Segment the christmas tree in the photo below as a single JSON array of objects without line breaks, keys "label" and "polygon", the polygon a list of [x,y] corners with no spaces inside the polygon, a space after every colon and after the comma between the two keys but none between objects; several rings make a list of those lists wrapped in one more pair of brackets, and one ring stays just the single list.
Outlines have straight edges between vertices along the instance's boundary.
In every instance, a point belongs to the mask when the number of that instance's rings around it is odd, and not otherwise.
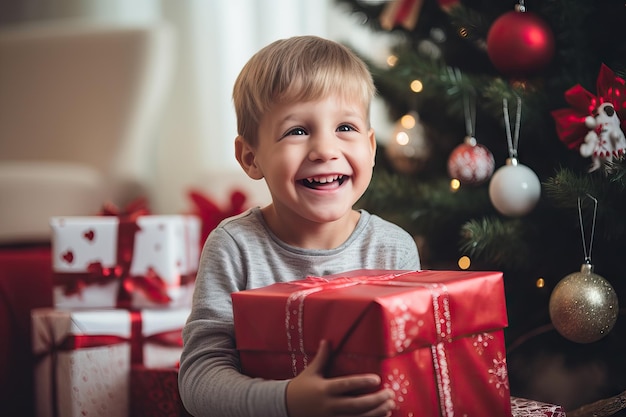
[{"label": "christmas tree", "polygon": [[[391,119],[398,122],[392,137],[379,139],[379,150],[371,188],[358,204],[405,227],[417,240],[424,269],[500,270],[504,272],[509,322],[507,333],[509,375],[512,394],[560,404],[570,410],[613,397],[612,411],[596,415],[626,415],[614,406],[616,395],[623,405],[626,386],[626,329],[615,299],[626,305],[622,255],[626,249],[626,164],[622,158],[626,148],[626,88],[623,81],[626,75],[626,5],[623,0],[551,0],[522,2],[487,0],[336,0],[349,13],[359,14],[372,31],[395,34],[387,65],[376,64],[365,55]],[[584,309],[566,317],[568,296],[580,296]],[[569,293],[558,298],[555,289],[562,281],[569,281]],[[597,305],[583,298],[591,293],[604,296]]]}]

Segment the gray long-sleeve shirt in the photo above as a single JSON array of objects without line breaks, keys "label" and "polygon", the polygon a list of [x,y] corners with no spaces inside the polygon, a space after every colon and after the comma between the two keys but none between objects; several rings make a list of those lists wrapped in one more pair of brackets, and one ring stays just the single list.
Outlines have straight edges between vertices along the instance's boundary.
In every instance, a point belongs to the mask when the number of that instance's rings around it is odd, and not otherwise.
[{"label": "gray long-sleeve shirt", "polygon": [[179,387],[182,400],[187,410],[196,417],[288,417],[285,400],[286,381],[272,381],[248,377],[240,373],[239,360],[235,343],[231,293],[242,290],[261,287],[280,282],[339,273],[356,269],[376,269],[415,270],[420,269],[419,255],[413,238],[401,228],[363,210],[356,228],[346,242],[337,248],[326,250],[312,250],[293,247],[279,240],[269,229],[258,207],[226,220],[209,234],[202,253],[193,300],[192,312],[183,331],[184,347],[180,362]]}]

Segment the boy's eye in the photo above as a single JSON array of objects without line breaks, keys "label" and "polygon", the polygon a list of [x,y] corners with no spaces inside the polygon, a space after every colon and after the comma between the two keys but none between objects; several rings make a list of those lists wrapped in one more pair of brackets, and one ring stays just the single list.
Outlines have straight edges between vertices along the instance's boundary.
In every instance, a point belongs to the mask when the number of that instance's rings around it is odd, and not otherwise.
[{"label": "boy's eye", "polygon": [[297,127],[299,128],[294,128],[288,131],[286,135],[286,136],[291,135],[306,135],[307,133],[303,128]]},{"label": "boy's eye", "polygon": [[337,131],[344,132],[352,131],[356,130],[350,125],[345,124],[341,125],[337,128]]}]

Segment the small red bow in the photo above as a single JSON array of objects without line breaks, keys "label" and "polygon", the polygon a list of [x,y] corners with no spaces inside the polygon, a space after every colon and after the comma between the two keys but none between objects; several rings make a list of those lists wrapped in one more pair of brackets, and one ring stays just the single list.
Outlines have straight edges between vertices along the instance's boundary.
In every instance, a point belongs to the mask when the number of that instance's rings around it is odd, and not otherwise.
[{"label": "small red bow", "polygon": [[151,214],[146,198],[140,197],[130,202],[122,209],[113,203],[109,202],[104,203],[99,215],[106,216],[114,216],[136,220],[137,217]]},{"label": "small red bow", "polygon": [[556,123],[556,128],[559,139],[571,149],[577,149],[584,141],[584,137],[590,129],[585,124],[585,119],[589,116],[593,116],[596,109],[603,103],[611,103],[614,107],[620,120],[622,130],[626,132],[626,84],[623,78],[617,77],[608,66],[602,63],[597,80],[597,96],[588,91],[578,84],[566,91],[565,99],[571,107],[552,111],[552,115]]},{"label": "small red bow", "polygon": [[191,190],[188,194],[195,206],[195,212],[200,218],[202,223],[201,230],[201,246],[212,230],[216,228],[221,221],[229,217],[242,213],[245,209],[246,196],[243,192],[236,190],[231,193],[230,200],[230,207],[224,208],[220,207],[199,191],[195,190]]}]

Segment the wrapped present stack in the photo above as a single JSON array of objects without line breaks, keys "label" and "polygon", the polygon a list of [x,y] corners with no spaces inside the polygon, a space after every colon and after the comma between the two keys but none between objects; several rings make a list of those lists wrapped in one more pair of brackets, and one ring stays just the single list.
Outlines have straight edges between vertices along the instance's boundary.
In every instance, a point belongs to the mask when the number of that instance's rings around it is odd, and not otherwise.
[{"label": "wrapped present stack", "polygon": [[243,372],[251,376],[274,379],[292,378],[304,369],[315,353],[320,341],[326,338],[334,349],[327,376],[337,376],[367,372],[381,375],[383,385],[394,390],[397,407],[393,417],[419,416],[424,417],[479,416],[508,417],[560,417],[565,415],[560,407],[510,397],[504,335],[507,319],[502,273],[467,271],[397,271],[359,270],[326,277],[312,277],[232,294],[236,338]]},{"label": "wrapped present stack", "polygon": [[[137,202],[123,211],[107,206],[100,216],[72,217],[55,217],[50,220],[52,235],[53,307],[32,310],[32,341],[35,360],[35,381],[36,413],[38,417],[75,416],[137,417],[132,413],[148,403],[155,411],[152,416],[185,416],[176,385],[159,383],[162,376],[176,374],[182,346],[181,331],[190,312],[195,276],[199,262],[201,219],[194,215],[151,215],[145,205]],[[138,390],[134,385],[146,387]]]}]

